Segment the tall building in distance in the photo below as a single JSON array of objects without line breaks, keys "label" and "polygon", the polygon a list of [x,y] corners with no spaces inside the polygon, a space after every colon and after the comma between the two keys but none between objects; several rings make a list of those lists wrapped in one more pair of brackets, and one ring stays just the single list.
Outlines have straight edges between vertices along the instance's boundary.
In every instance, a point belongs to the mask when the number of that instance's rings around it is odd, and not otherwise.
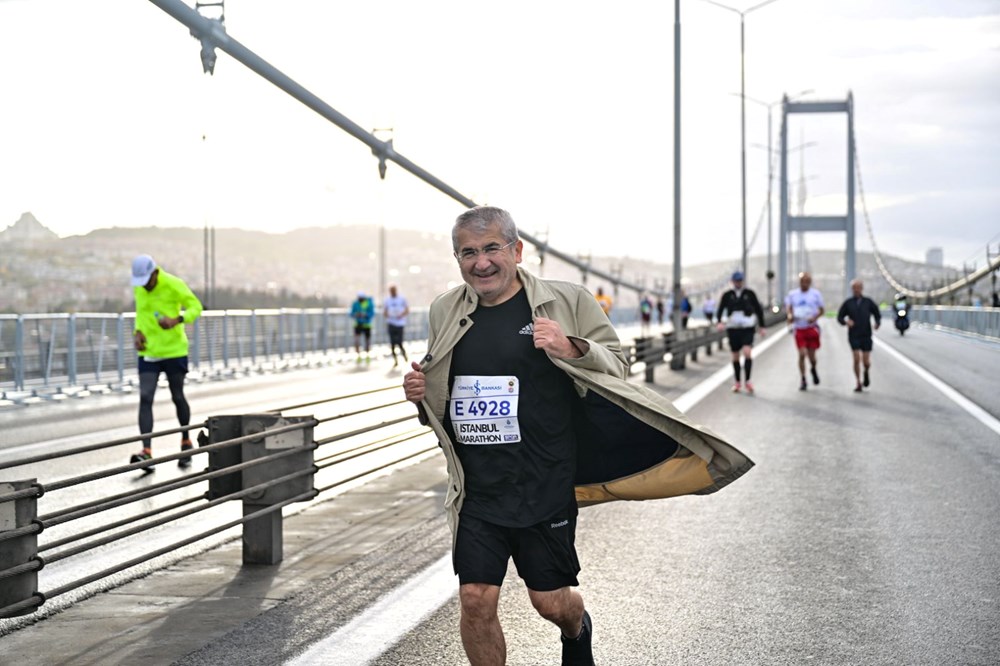
[{"label": "tall building in distance", "polygon": [[932,247],[927,250],[926,255],[926,264],[936,267],[943,267],[943,250],[939,247]]}]

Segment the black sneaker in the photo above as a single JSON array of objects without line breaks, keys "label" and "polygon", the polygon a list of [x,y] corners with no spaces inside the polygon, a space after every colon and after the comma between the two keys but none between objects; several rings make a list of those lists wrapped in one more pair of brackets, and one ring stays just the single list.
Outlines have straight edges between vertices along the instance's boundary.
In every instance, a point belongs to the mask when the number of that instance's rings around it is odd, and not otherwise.
[{"label": "black sneaker", "polygon": [[805,377],[802,377],[801,380],[799,388],[800,391],[806,391],[807,389],[807,383]]},{"label": "black sneaker", "polygon": [[561,636],[562,648],[562,666],[594,666],[592,650],[592,622],[588,612],[584,611],[582,622],[582,629],[578,638],[572,639]]},{"label": "black sneaker", "polygon": [[865,367],[863,374],[863,386],[867,388],[870,384],[869,375],[869,369]]},{"label": "black sneaker", "polygon": [[[187,456],[178,459],[178,466],[182,468],[189,468],[192,464],[192,456]],[[182,440],[181,449],[182,452],[189,451],[193,449],[193,445],[191,441],[186,439]]]},{"label": "black sneaker", "polygon": [[[132,464],[152,459],[151,452],[147,449],[143,449],[140,453],[131,455],[129,463]],[[144,474],[149,474],[155,471],[153,466],[148,466],[141,469]]]},{"label": "black sneaker", "polygon": [[811,367],[811,374],[813,382],[813,384],[817,385],[821,382],[820,381],[818,374],[815,367]]}]

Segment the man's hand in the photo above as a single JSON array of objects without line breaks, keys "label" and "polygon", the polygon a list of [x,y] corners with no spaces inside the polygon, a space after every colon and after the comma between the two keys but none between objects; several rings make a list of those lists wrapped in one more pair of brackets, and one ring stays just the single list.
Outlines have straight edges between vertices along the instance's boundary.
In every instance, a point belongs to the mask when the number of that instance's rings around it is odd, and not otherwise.
[{"label": "man's hand", "polygon": [[725,330],[725,324],[721,321],[716,324],[716,327],[717,331],[721,331],[720,332]]},{"label": "man's hand", "polygon": [[845,322],[846,324],[849,329],[854,327],[855,323],[852,318],[845,318]]},{"label": "man's hand", "polygon": [[758,331],[761,337],[762,338],[766,337],[767,333],[767,329],[762,326],[760,326],[759,328],[758,326]]},{"label": "man's hand", "polygon": [[147,341],[145,335],[140,331],[136,331],[134,335],[134,344],[137,351],[145,351]]},{"label": "man's hand", "polygon": [[564,334],[559,323],[553,320],[537,316],[534,320],[533,332],[534,347],[545,351],[555,358],[581,358],[585,352],[580,349]]},{"label": "man's hand", "polygon": [[167,330],[171,329],[175,327],[181,323],[180,317],[161,317],[158,321],[161,328]]},{"label": "man's hand", "polygon": [[406,399],[415,403],[419,403],[424,399],[426,391],[426,383],[425,374],[421,371],[421,367],[419,363],[415,361],[410,363],[412,370],[404,375],[404,379],[403,386]]}]

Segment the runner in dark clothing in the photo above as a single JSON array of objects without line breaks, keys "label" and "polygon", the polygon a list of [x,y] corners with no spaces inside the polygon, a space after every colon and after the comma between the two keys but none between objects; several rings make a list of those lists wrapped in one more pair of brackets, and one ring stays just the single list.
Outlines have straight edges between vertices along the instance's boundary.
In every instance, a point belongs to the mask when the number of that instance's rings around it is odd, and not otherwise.
[{"label": "runner in dark clothing", "polygon": [[[763,326],[764,316],[762,307],[755,293],[744,286],[742,272],[737,271],[731,276],[733,287],[722,295],[717,312],[719,330],[726,329],[730,345],[735,381],[732,390],[738,393],[744,385],[748,393],[754,393],[754,387],[750,380],[752,368],[752,349],[754,334],[758,326],[762,337],[766,334]],[[745,384],[741,384],[740,354],[744,356],[743,371]]]},{"label": "runner in dark clothing", "polygon": [[[863,295],[863,283],[859,278],[851,281],[852,296],[845,300],[838,311],[837,322],[848,327],[848,338],[853,354],[853,367],[857,382],[854,391],[859,393],[869,386],[870,355],[873,348],[871,318],[874,317],[876,330],[880,327],[881,315],[877,304],[871,299]],[[863,379],[860,367],[863,361]]]}]

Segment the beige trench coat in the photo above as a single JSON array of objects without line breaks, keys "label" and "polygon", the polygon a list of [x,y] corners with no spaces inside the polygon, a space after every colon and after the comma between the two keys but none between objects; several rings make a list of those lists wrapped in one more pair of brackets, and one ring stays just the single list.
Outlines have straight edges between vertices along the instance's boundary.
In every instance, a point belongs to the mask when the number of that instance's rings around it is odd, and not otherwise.
[{"label": "beige trench coat", "polygon": [[[533,315],[556,320],[567,336],[587,341],[590,350],[580,359],[550,359],[573,379],[580,401],[575,417],[578,440],[576,496],[581,506],[616,500],[640,500],[712,493],[740,477],[754,465],[752,461],[709,429],[692,422],[666,399],[643,386],[627,382],[627,363],[615,331],[593,296],[582,286],[566,282],[540,279],[518,267],[518,276],[525,289]],[[428,352],[421,362],[426,378],[426,395],[420,407],[421,422],[433,428],[445,455],[449,480],[445,503],[449,523],[454,538],[465,493],[464,474],[453,444],[443,427],[448,395],[448,378],[453,347],[474,324],[471,316],[478,304],[477,294],[466,284],[440,295],[430,306]]]}]

